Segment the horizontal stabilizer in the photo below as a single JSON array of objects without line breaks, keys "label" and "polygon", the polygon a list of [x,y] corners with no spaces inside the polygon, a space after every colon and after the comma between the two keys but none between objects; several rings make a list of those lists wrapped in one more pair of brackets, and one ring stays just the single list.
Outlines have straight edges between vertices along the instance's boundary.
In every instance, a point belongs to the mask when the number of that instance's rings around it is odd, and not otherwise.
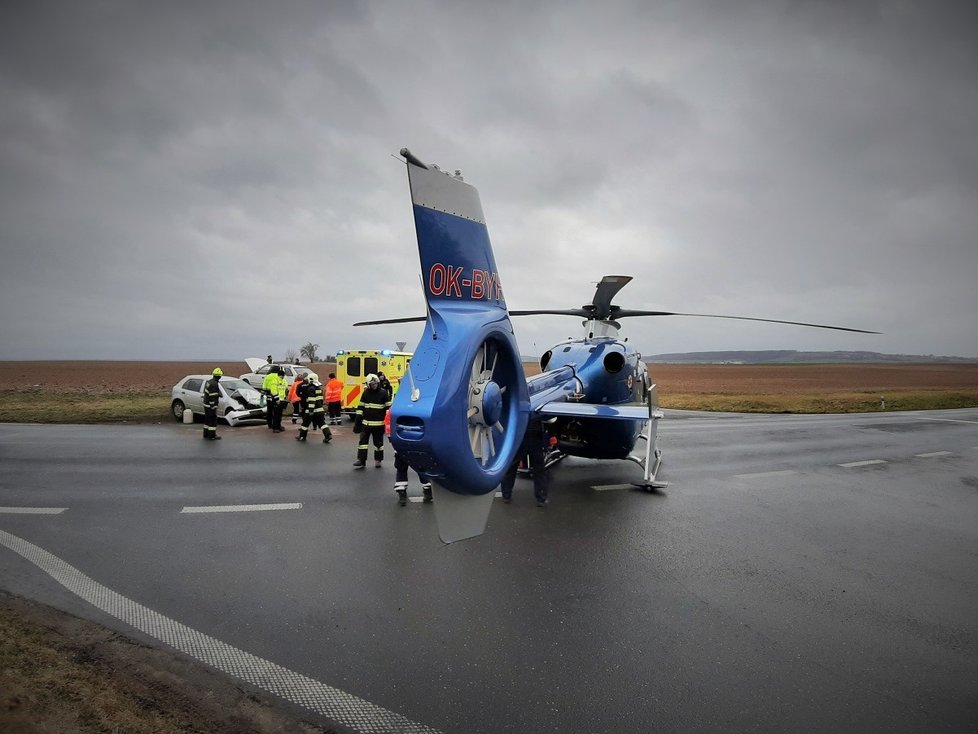
[{"label": "horizontal stabilizer", "polygon": [[537,413],[542,415],[588,417],[627,420],[649,420],[649,407],[644,403],[635,403],[615,405],[561,402],[550,402],[538,409]]},{"label": "horizontal stabilizer", "polygon": [[352,326],[382,325],[387,324],[394,324],[416,322],[423,322],[427,320],[427,316],[415,316],[413,317],[408,317],[389,319],[355,322]]}]

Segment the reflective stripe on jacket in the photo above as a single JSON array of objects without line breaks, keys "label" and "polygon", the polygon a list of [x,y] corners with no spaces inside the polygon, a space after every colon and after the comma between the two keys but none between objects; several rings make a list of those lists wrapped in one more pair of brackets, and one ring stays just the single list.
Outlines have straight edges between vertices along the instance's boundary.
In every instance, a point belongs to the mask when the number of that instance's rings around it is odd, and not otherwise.
[{"label": "reflective stripe on jacket", "polygon": [[320,413],[324,412],[323,393],[322,385],[318,383],[307,383],[303,390],[304,397],[307,411],[313,413]]},{"label": "reflective stripe on jacket", "polygon": [[218,380],[213,377],[205,383],[203,394],[203,404],[205,408],[211,408],[215,409],[218,407],[220,396],[220,391],[218,387]]},{"label": "reflective stripe on jacket", "polygon": [[357,419],[361,421],[363,426],[383,426],[387,410],[391,407],[392,402],[387,392],[379,387],[372,389],[368,387],[361,396],[357,411]]}]

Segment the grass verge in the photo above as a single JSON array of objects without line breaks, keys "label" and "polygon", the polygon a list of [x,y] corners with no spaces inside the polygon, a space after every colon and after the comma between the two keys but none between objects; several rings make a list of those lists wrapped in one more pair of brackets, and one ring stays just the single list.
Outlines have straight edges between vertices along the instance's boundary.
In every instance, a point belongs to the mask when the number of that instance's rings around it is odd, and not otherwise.
[{"label": "grass verge", "polygon": [[65,392],[55,393],[36,391],[7,391],[0,391],[0,422],[93,424],[100,423],[156,423],[173,420],[170,414],[170,396],[154,392],[146,393],[100,394],[80,392]]},{"label": "grass verge", "polygon": [[0,590],[0,731],[14,733],[53,732],[152,734],[335,734],[334,730],[315,725],[287,713],[273,701],[244,690],[235,681],[184,656],[146,646],[102,626]]}]

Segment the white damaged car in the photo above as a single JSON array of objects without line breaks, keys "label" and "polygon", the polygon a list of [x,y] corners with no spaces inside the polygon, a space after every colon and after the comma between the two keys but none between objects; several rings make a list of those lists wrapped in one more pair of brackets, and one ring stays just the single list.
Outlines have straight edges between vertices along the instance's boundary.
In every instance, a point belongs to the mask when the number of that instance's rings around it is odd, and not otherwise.
[{"label": "white damaged car", "polygon": [[[218,417],[223,419],[231,426],[249,422],[264,422],[266,413],[264,405],[264,399],[260,392],[243,380],[232,377],[222,377],[218,383],[220,394],[218,406]],[[177,421],[182,421],[184,409],[189,409],[196,415],[204,415],[203,396],[204,384],[210,379],[211,375],[188,375],[182,379],[172,388],[171,413]]]}]

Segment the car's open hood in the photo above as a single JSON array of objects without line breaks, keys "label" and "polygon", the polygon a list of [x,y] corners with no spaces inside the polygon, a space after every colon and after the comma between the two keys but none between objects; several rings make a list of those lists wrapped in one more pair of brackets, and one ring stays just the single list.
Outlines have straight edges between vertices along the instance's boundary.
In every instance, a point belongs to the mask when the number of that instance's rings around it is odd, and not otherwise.
[{"label": "car's open hood", "polygon": [[267,363],[267,358],[257,358],[254,357],[250,358],[245,358],[244,360],[248,367],[251,372],[257,372],[258,369]]}]

